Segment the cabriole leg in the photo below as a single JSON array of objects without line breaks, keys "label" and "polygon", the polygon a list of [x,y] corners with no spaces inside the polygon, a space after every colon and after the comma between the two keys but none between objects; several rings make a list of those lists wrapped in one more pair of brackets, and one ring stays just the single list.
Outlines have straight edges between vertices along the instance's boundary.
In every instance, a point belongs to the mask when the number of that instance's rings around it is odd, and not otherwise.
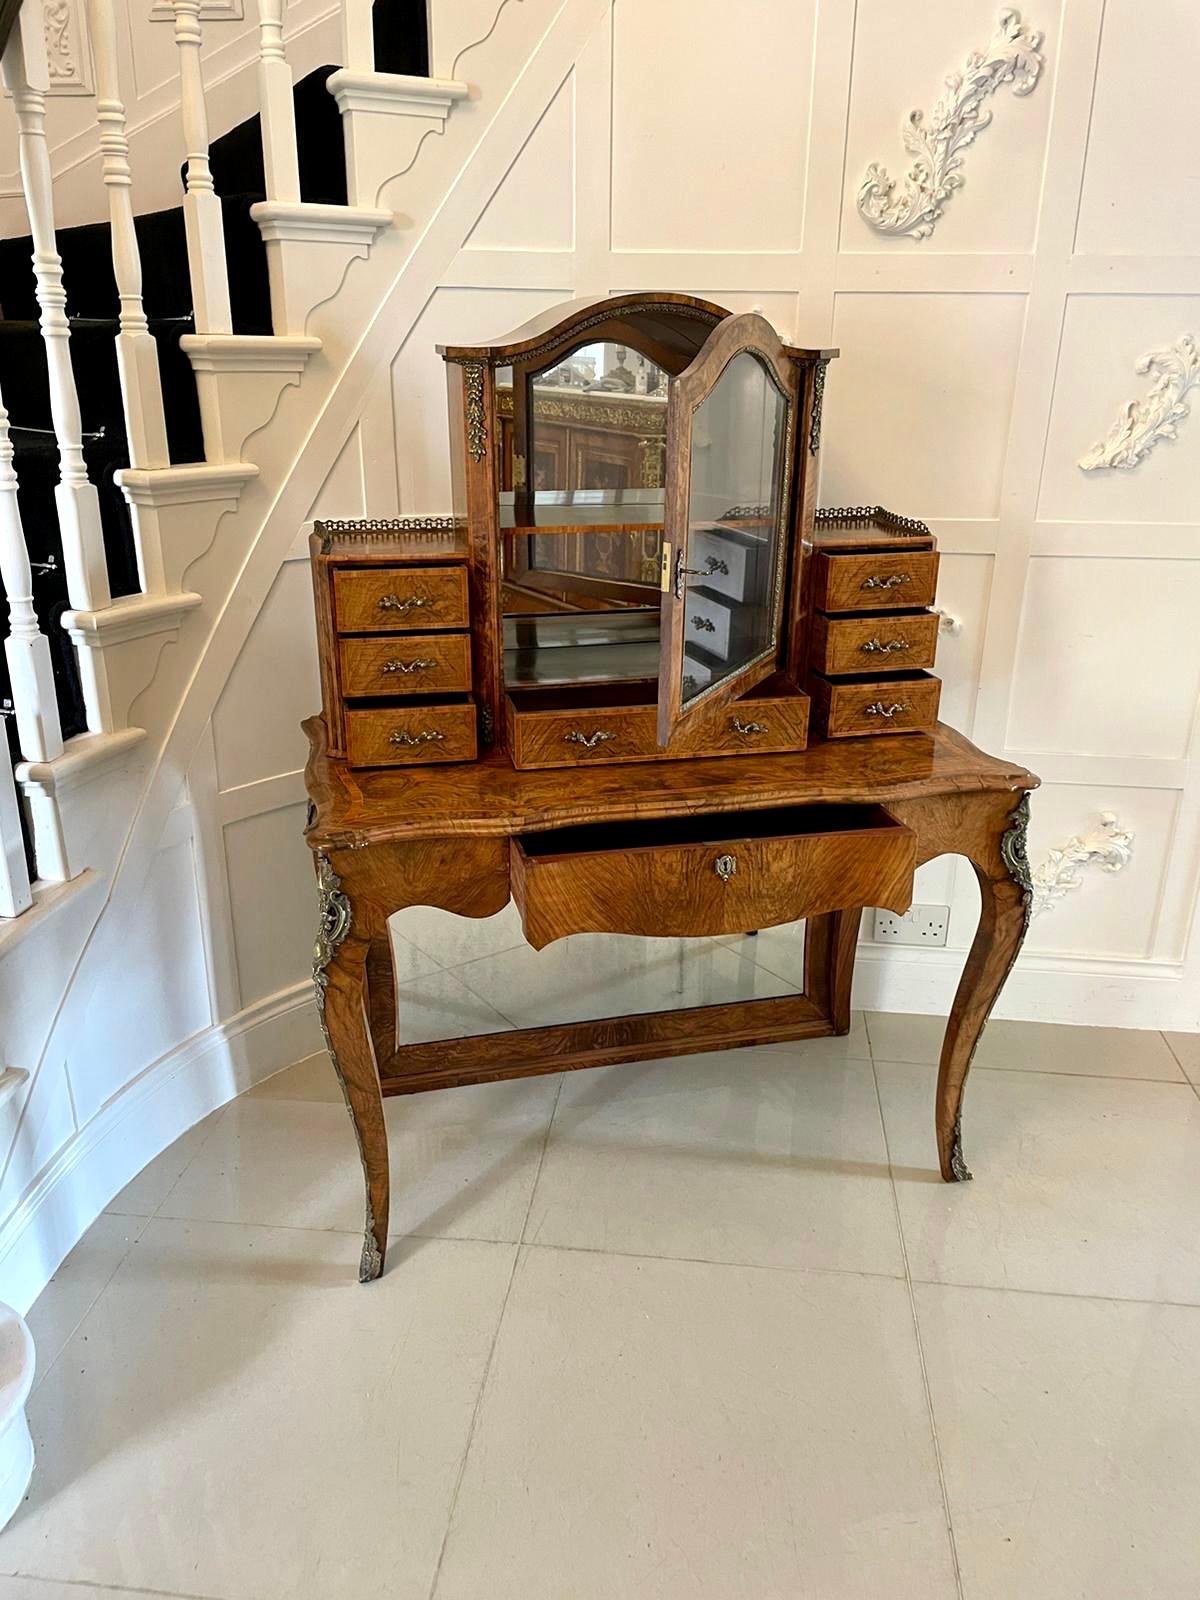
[{"label": "cabriole leg", "polygon": [[972,1176],[963,1156],[961,1136],[962,1100],[968,1071],[985,1023],[1019,953],[1031,917],[1032,891],[1027,855],[1029,796],[1024,794],[1004,829],[996,829],[986,851],[971,859],[981,888],[981,911],[979,924],[966,962],[946,1028],[940,1060],[936,1105],[936,1132],[941,1175],[947,1182],[968,1181]]},{"label": "cabriole leg", "polygon": [[343,1089],[359,1147],[366,1188],[365,1232],[359,1274],[360,1282],[368,1282],[381,1275],[385,1261],[389,1206],[389,1159],[383,1103],[368,1011],[366,971],[370,940],[353,926],[353,910],[327,855],[318,852],[316,860],[320,901],[320,923],[314,955],[314,974],[320,1018],[330,1057]]}]

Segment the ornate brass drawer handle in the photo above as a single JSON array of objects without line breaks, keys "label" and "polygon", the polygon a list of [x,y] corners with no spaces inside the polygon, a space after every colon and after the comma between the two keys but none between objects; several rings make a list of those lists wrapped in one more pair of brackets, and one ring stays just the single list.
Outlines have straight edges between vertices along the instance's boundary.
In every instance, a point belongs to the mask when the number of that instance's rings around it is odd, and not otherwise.
[{"label": "ornate brass drawer handle", "polygon": [[714,870],[723,883],[728,883],[735,874],[737,869],[737,857],[731,854],[723,854],[714,861]]},{"label": "ornate brass drawer handle", "polygon": [[420,658],[407,662],[396,659],[385,662],[381,668],[381,672],[385,674],[410,674],[415,672],[434,669],[438,664],[434,659]]},{"label": "ornate brass drawer handle", "polygon": [[617,737],[613,732],[602,730],[595,730],[589,736],[574,730],[564,735],[564,742],[578,744],[589,750],[594,749],[601,744],[612,740]]},{"label": "ornate brass drawer handle", "polygon": [[684,598],[685,580],[686,576],[711,576],[717,573],[728,575],[730,570],[726,562],[720,558],[711,555],[705,558],[706,566],[702,569],[692,569],[683,565],[683,550],[678,553],[674,584],[675,595],[678,600]]},{"label": "ornate brass drawer handle", "polygon": [[417,746],[427,742],[443,742],[447,736],[441,730],[427,729],[415,735],[410,734],[407,730],[396,730],[389,735],[389,742],[394,745],[407,746]]},{"label": "ornate brass drawer handle", "polygon": [[885,643],[876,638],[872,638],[860,646],[861,651],[867,653],[882,653],[886,654],[906,651],[912,647],[906,639],[894,639]]},{"label": "ornate brass drawer handle", "polygon": [[881,716],[889,719],[900,713],[906,712],[912,709],[908,703],[894,703],[886,708],[882,702],[878,701],[864,708],[863,714],[869,716]]},{"label": "ornate brass drawer handle", "polygon": [[692,625],[695,630],[702,632],[716,632],[715,624],[709,619],[695,614],[691,619]]},{"label": "ornate brass drawer handle", "polygon": [[900,573],[894,573],[886,576],[873,576],[866,579],[861,586],[864,590],[891,589],[913,582],[910,574]]},{"label": "ornate brass drawer handle", "polygon": [[414,595],[402,598],[391,592],[380,597],[377,604],[378,609],[385,611],[391,610],[402,611],[430,606],[435,602],[427,596]]},{"label": "ornate brass drawer handle", "polygon": [[743,723],[735,715],[731,720],[730,725],[731,729],[743,737],[747,737],[768,732],[768,725],[762,722],[752,721]]}]

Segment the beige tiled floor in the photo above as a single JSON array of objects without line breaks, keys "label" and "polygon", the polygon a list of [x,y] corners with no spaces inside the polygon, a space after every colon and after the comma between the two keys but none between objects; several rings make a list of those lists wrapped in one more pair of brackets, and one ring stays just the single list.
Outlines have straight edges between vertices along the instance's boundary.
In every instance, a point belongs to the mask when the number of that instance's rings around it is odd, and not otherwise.
[{"label": "beige tiled floor", "polygon": [[[186,1596],[212,1600],[877,1600],[1196,1599],[1200,1586],[1200,1053],[1196,1037],[994,1023],[970,1080],[964,1131],[974,1184],[942,1186],[933,1167],[932,1098],[939,1027],[929,1019],[870,1015],[844,1040],[731,1052],[389,1102],[396,1201],[389,1272],[368,1289],[354,1283],[361,1198],[353,1139],[327,1064],[306,1061],[208,1119],[130,1184],[69,1258],[30,1315],[41,1367],[30,1410],[40,1463],[27,1501],[0,1539],[0,1600]],[[519,1005],[538,1015],[543,997],[526,989]]]}]

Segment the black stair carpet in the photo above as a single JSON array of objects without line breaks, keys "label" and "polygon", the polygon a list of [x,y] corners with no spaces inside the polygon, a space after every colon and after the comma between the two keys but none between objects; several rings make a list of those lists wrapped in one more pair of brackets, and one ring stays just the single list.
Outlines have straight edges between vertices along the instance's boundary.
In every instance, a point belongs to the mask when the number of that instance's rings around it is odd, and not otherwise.
[{"label": "black stair carpet", "polygon": [[[84,731],[86,724],[73,650],[58,621],[68,604],[53,489],[58,477],[58,454],[52,427],[45,351],[39,328],[30,236],[0,240],[0,386],[10,417],[21,512],[31,560],[45,566],[34,575],[35,606],[51,647],[64,737]],[[57,237],[71,329],[70,348],[83,425],[85,462],[98,493],[110,586],[114,597],[136,592],[139,588],[129,511],[113,475],[129,463],[116,359],[118,301],[107,222],[59,230]],[[204,455],[194,376],[178,339],[194,327],[181,206],[137,217],[146,317],[158,346],[171,463],[202,462]],[[265,247],[249,209],[265,195],[260,117],[255,116],[212,142],[209,161],[222,206],[233,328],[236,333],[272,333]],[[301,197],[310,203],[347,204],[341,115],[324,85],[333,68],[326,65],[294,85]],[[374,0],[375,59],[380,70],[425,76],[428,72],[425,0]],[[7,666],[0,655],[0,703],[9,697]],[[15,752],[13,719],[8,719],[10,743]]]}]

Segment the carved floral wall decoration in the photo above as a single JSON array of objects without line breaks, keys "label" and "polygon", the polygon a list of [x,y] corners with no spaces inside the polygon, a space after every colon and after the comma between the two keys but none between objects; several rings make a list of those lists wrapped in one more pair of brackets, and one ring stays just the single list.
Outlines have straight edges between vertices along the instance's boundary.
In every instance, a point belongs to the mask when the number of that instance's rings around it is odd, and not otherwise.
[{"label": "carved floral wall decoration", "polygon": [[945,79],[949,95],[938,101],[928,122],[919,108],[910,113],[903,131],[904,148],[915,158],[900,193],[896,192],[897,183],[879,163],[869,165],[857,197],[858,212],[878,232],[920,239],[930,236],[950,197],[965,181],[961,172],[964,151],[989,124],[993,115],[983,103],[1005,83],[1012,83],[1014,95],[1027,96],[1036,85],[1045,60],[1041,52],[1042,34],[1023,23],[1017,10],[1006,9],[1000,13],[996,32],[984,50],[970,52],[963,69]]},{"label": "carved floral wall decoration", "polygon": [[1122,828],[1115,813],[1106,811],[1100,814],[1098,826],[1082,836],[1073,837],[1064,845],[1049,852],[1046,860],[1032,872],[1034,917],[1051,909],[1069,892],[1082,886],[1082,870],[1093,864],[1110,873],[1121,871],[1131,858],[1134,836],[1131,830]]},{"label": "carved floral wall decoration", "polygon": [[1191,412],[1184,396],[1193,388],[1200,386],[1200,355],[1194,335],[1183,334],[1172,345],[1149,351],[1136,362],[1135,371],[1140,374],[1152,373],[1157,376],[1143,399],[1128,401],[1105,437],[1094,444],[1078,461],[1080,468],[1087,472],[1102,467],[1130,470],[1137,466],[1160,441],[1176,439],[1178,426]]},{"label": "carved floral wall decoration", "polygon": [[92,92],[92,68],[90,47],[87,32],[84,0],[45,0],[43,7],[43,25],[46,44],[50,94],[88,94]]}]

